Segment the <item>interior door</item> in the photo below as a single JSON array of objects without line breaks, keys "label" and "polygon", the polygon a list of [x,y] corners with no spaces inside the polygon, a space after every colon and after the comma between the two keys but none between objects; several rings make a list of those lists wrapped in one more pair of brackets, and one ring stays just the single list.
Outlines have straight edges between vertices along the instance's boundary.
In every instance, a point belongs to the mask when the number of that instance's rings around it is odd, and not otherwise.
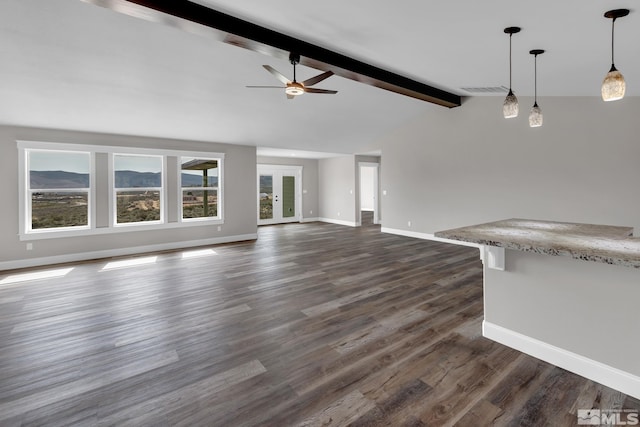
[{"label": "interior door", "polygon": [[300,221],[301,215],[301,173],[302,167],[281,166],[267,165],[258,165],[258,225],[292,222],[296,222]]}]

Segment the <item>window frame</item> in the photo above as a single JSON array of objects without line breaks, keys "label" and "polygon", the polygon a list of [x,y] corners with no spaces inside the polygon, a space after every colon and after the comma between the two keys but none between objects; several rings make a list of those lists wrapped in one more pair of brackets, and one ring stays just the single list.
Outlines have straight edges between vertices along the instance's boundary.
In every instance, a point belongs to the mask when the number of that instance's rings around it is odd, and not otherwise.
[{"label": "window frame", "polygon": [[[177,190],[178,210],[177,214],[178,222],[182,224],[191,224],[200,222],[204,222],[208,224],[222,224],[224,221],[224,200],[223,193],[224,171],[224,155],[220,153],[196,153],[192,152],[181,155],[177,157],[177,178],[178,186]],[[182,158],[187,157],[203,160],[216,160],[218,163],[218,181],[216,187],[208,187],[211,189],[215,188],[217,191],[217,217],[183,218],[183,192],[185,188],[202,189],[205,187],[182,187]]]},{"label": "window frame", "polygon": [[[17,140],[18,160],[18,236],[20,241],[24,241],[86,236],[128,232],[147,231],[218,224],[224,224],[224,167],[225,153],[215,152],[129,147],[125,146]],[[90,154],[90,178],[88,226],[38,229],[34,230],[26,229],[29,224],[27,216],[27,197],[29,188],[29,166],[27,160],[29,150],[81,152]],[[163,222],[155,221],[128,223],[114,225],[116,204],[115,202],[113,154],[152,156],[161,156],[163,164],[161,203],[161,217]],[[181,172],[180,158],[189,157],[218,160],[218,218],[212,217],[182,221]],[[104,199],[100,196],[106,206],[107,223],[103,226],[97,225],[98,187],[108,191]],[[97,171],[96,160],[98,154],[107,156],[107,171]],[[173,193],[177,187],[176,201],[170,205],[169,192]],[[177,170],[177,176],[174,177],[173,170]]]},{"label": "window frame", "polygon": [[[158,225],[166,223],[166,196],[167,180],[166,176],[167,164],[167,155],[146,153],[142,154],[116,151],[110,153],[108,170],[109,176],[109,194],[110,192],[109,209],[110,213],[109,220],[110,226],[114,228],[148,226]],[[156,157],[160,158],[161,168],[161,187],[143,187],[121,188],[115,186],[115,176],[116,172],[115,165],[115,156],[140,157]],[[126,192],[129,191],[158,191],[160,194],[160,219],[152,221],[142,221],[123,223],[117,223],[117,198],[118,192]]]},{"label": "window frame", "polygon": [[[45,237],[45,235],[53,237],[66,237],[83,233],[95,228],[95,153],[82,147],[71,144],[58,144],[42,143],[18,141],[19,153],[19,223],[20,237],[27,236]],[[87,225],[78,226],[32,229],[32,195],[35,190],[31,186],[30,174],[31,170],[30,157],[30,152],[46,152],[88,154],[89,160],[89,188],[75,188],[45,189],[51,192],[87,192]]]}]

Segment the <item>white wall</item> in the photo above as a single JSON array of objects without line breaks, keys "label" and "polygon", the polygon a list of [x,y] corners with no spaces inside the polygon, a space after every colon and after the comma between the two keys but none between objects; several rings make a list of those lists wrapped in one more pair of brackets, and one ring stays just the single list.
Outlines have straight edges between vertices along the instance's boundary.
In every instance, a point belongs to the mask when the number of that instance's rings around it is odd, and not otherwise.
[{"label": "white wall", "polygon": [[[435,109],[382,139],[384,161],[382,187],[388,194],[381,197],[384,210],[383,226],[387,229],[430,234],[440,230],[515,217],[520,218],[631,226],[640,232],[640,199],[637,188],[640,180],[640,97],[605,104],[599,97],[566,98],[552,97],[538,100],[545,114],[542,128],[528,128],[527,116],[532,99],[521,98],[521,117],[505,120],[501,113],[502,99],[497,96],[467,99],[459,109]],[[631,268],[507,250],[505,271],[485,270],[485,320],[502,329],[503,342],[635,396],[640,396],[640,367],[636,354],[640,348],[635,342],[619,351],[611,351],[610,343],[627,342],[627,335],[639,322],[633,301],[637,301],[637,271]],[[591,347],[594,336],[599,338],[597,349]]]},{"label": "white wall", "polygon": [[640,359],[636,356],[640,350],[640,343],[635,337],[638,323],[637,302],[640,298],[640,269],[574,259],[570,257],[547,255],[506,249],[504,272],[484,267],[484,313],[483,334],[487,337],[637,398],[640,398]]},{"label": "white wall", "polygon": [[375,177],[374,172],[374,167],[361,166],[360,169],[360,210],[369,211],[374,211],[374,187],[375,189],[374,181]]},{"label": "white wall", "polygon": [[518,118],[506,120],[502,118],[500,97],[479,97],[466,100],[461,107],[453,109],[434,109],[382,139],[382,189],[388,192],[381,197],[384,214],[383,227],[429,233],[440,230],[513,217],[632,226],[640,233],[640,199],[637,195],[640,182],[640,98],[629,97],[620,101],[605,103],[598,97],[551,97],[538,99],[544,113],[544,126],[530,129],[527,122],[528,106],[534,102],[529,98],[520,98],[521,112]]},{"label": "white wall", "polygon": [[355,156],[350,155],[339,157],[319,160],[319,216],[322,220],[356,226],[356,195],[357,191],[356,184],[356,167]]},{"label": "white wall", "polygon": [[[635,337],[638,324],[637,307],[640,296],[640,271],[634,268],[577,260],[570,257],[553,256],[510,250],[506,250],[506,271],[499,271],[485,268],[485,321],[524,335],[629,373],[640,379],[640,343]],[[620,344],[619,352],[611,350]],[[640,395],[639,388],[634,395]]]},{"label": "white wall", "polygon": [[302,181],[303,186],[302,207],[303,219],[317,218],[319,215],[318,200],[319,196],[318,189],[318,159],[307,159],[280,157],[275,157],[257,156],[257,164],[286,165],[303,166]]},{"label": "white wall", "polygon": [[[0,207],[0,269],[9,267],[44,263],[48,260],[59,261],[70,255],[77,259],[97,253],[125,253],[129,248],[148,247],[180,247],[186,242],[202,242],[218,240],[232,240],[237,236],[256,235],[256,162],[255,147],[129,136],[111,135],[69,131],[0,126],[0,200],[4,200]],[[207,225],[148,231],[139,231],[30,241],[33,245],[33,250],[26,251],[26,243],[19,240],[18,202],[19,198],[18,177],[18,151],[15,140],[27,140],[51,142],[105,145],[163,149],[179,149],[205,152],[207,151],[225,153],[224,174],[224,203],[225,221],[220,230],[215,226]],[[96,201],[107,200],[104,192],[109,190],[105,187],[97,189]],[[98,167],[105,167],[106,163],[97,158]],[[106,217],[98,215],[97,222],[106,222]]]}]

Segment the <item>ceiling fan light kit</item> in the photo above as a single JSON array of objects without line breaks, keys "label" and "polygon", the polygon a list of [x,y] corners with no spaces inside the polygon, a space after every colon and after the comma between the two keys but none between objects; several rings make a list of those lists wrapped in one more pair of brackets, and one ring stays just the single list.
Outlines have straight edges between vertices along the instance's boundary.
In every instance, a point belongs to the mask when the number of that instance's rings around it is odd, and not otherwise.
[{"label": "ceiling fan light kit", "polygon": [[521,27],[508,27],[504,29],[505,34],[509,34],[509,91],[507,96],[504,101],[503,106],[503,114],[504,118],[513,118],[518,116],[519,109],[517,97],[515,95],[512,90],[512,36],[517,33],[521,31]]},{"label": "ceiling fan light kit", "polygon": [[612,20],[611,45],[611,67],[604,79],[601,89],[601,94],[604,101],[613,101],[621,99],[624,97],[626,86],[623,75],[616,68],[614,62],[614,32],[616,19],[629,15],[629,9],[615,9],[605,12],[604,17]]},{"label": "ceiling fan light kit", "polygon": [[302,95],[306,92],[304,92],[304,88],[300,83],[296,82],[289,82],[285,90],[286,95],[297,96]]}]

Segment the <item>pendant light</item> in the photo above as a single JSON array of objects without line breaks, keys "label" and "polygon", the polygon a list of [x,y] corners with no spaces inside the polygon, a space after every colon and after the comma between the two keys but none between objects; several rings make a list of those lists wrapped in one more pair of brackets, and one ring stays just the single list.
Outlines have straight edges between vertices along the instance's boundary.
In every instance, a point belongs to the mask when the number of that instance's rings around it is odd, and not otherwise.
[{"label": "pendant light", "polygon": [[521,27],[508,27],[504,29],[505,34],[509,34],[509,91],[507,96],[504,101],[503,106],[503,112],[504,118],[512,118],[518,116],[518,101],[515,95],[512,90],[512,44],[511,46],[512,35],[517,33],[521,31]]},{"label": "pendant light", "polygon": [[529,119],[529,127],[538,127],[542,126],[543,122],[543,117],[542,112],[540,108],[537,103],[537,56],[545,52],[544,50],[539,49],[535,49],[528,52],[534,56],[534,104],[530,112]]},{"label": "pendant light", "polygon": [[601,91],[602,97],[604,101],[615,101],[623,98],[625,93],[625,83],[623,75],[617,70],[614,64],[614,32],[615,22],[617,18],[623,17],[629,14],[629,9],[617,9],[608,11],[603,16],[612,20],[611,51],[611,67],[602,84]]}]

